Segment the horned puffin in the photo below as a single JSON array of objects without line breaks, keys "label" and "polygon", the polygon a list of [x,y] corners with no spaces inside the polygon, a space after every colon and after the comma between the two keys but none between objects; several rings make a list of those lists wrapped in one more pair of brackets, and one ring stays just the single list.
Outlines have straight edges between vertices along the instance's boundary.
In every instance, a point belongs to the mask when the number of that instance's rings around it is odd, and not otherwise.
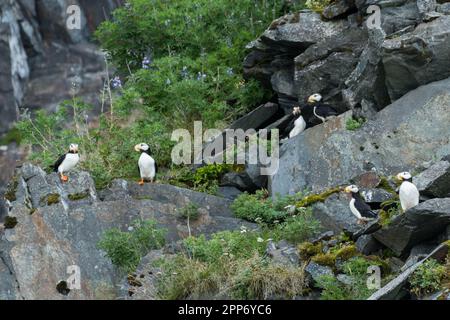
[{"label": "horned puffin", "polygon": [[145,143],[141,143],[134,147],[135,151],[140,152],[141,155],[138,161],[138,166],[140,174],[141,179],[139,182],[140,185],[143,185],[146,180],[150,180],[151,183],[153,183],[156,176],[157,170],[157,166],[155,161],[150,155],[150,150],[149,146]]},{"label": "horned puffin", "polygon": [[325,122],[328,118],[339,115],[338,111],[333,107],[330,105],[322,103],[322,97],[319,93],[315,93],[309,97],[307,101],[309,105],[313,107],[313,113],[315,117],[319,119],[323,122]]},{"label": "horned puffin", "polygon": [[76,144],[70,144],[69,148],[69,152],[59,157],[59,158],[54,164],[52,167],[54,171],[59,173],[62,182],[67,182],[68,180],[68,176],[65,176],[64,173],[69,171],[75,167],[78,163],[80,159],[79,157],[78,150],[78,145]]},{"label": "horned puffin", "polygon": [[363,199],[359,192],[359,188],[355,185],[349,185],[344,190],[345,192],[351,194],[352,198],[350,201],[349,205],[351,212],[355,215],[358,220],[358,224],[363,224],[368,222],[368,221],[376,219],[378,216]]},{"label": "horned puffin", "polygon": [[294,137],[301,133],[305,130],[306,126],[306,122],[301,114],[301,110],[299,106],[293,108],[293,113],[292,111],[293,118],[287,128],[287,131],[289,131],[289,139]]},{"label": "horned puffin", "polygon": [[402,181],[399,190],[399,195],[401,206],[404,212],[413,207],[419,204],[419,192],[416,186],[412,182],[412,175],[408,172],[402,172],[397,175],[398,180]]}]

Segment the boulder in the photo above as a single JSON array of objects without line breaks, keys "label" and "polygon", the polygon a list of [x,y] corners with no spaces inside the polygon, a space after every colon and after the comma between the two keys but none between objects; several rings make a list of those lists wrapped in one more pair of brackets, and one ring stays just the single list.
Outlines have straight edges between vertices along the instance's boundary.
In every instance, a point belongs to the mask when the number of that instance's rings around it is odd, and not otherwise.
[{"label": "boulder", "polygon": [[285,241],[281,241],[277,243],[270,241],[267,246],[266,253],[268,257],[270,257],[273,263],[288,266],[298,266],[300,262],[300,258],[299,257],[297,248]]},{"label": "boulder", "polygon": [[351,212],[349,206],[349,200],[346,196],[340,195],[332,195],[322,203],[322,202],[317,203],[312,206],[313,216],[320,221],[322,226],[327,230],[331,230],[338,234],[342,232],[346,233],[356,240],[359,237],[364,234],[373,232],[379,227],[375,221],[363,226],[364,225],[358,225],[356,217]]},{"label": "boulder", "polygon": [[407,254],[412,247],[426,240],[430,240],[442,233],[450,223],[450,198],[436,198],[420,204],[410,209],[403,214],[396,217],[391,221],[389,225],[373,234],[375,238],[400,256]]},{"label": "boulder", "polygon": [[421,195],[429,197],[439,197],[441,198],[450,196],[450,162],[446,161],[439,161],[418,175],[413,178],[413,182],[417,187]]},{"label": "boulder", "polygon": [[310,262],[309,262],[305,269],[305,271],[308,275],[314,282],[312,283],[317,283],[317,282],[320,278],[321,277],[326,275],[331,276],[335,275],[334,274],[331,268],[327,266],[322,266],[312,261]]},{"label": "boulder", "polygon": [[324,9],[322,13],[322,16],[327,19],[331,19],[340,17],[351,10],[355,8],[355,1],[353,0],[338,0],[333,2]]},{"label": "boulder", "polygon": [[[16,198],[8,215],[9,219],[14,219],[18,224],[5,230],[0,242],[0,273],[2,277],[0,288],[0,297],[34,299],[112,299],[126,296],[126,289],[123,285],[123,276],[97,246],[98,242],[107,229],[118,228],[123,231],[130,231],[132,221],[154,219],[158,226],[167,230],[166,241],[173,242],[185,238],[190,232],[194,235],[205,234],[206,236],[219,231],[227,230],[254,229],[256,225],[236,219],[229,208],[230,200],[167,185],[149,184],[142,186],[122,180],[113,181],[110,188],[97,194],[92,178],[87,172],[69,172],[69,182],[62,184],[56,174],[46,174],[41,168],[26,164],[18,171],[17,181]],[[79,266],[81,273],[81,289],[61,290],[71,276],[67,268],[72,266]],[[180,216],[180,210],[190,203],[198,204],[200,216],[188,226],[186,220]],[[8,275],[4,282],[3,273]]]},{"label": "boulder", "polygon": [[430,82],[445,79],[450,76],[450,62],[448,58],[450,51],[450,16],[443,16],[426,23],[421,23],[412,31],[394,38],[386,40],[383,44],[383,63],[385,72],[387,89],[392,100],[395,100],[411,90]]},{"label": "boulder", "polygon": [[356,242],[356,246],[359,252],[365,255],[370,255],[377,252],[378,251],[383,248],[383,245],[376,240],[371,234],[367,234],[369,235],[363,235],[358,238]]},{"label": "boulder", "polygon": [[[308,188],[315,192],[339,185],[347,184],[351,179],[367,171],[366,166],[367,158],[372,163],[372,169],[382,175],[389,176],[405,170],[412,170],[433,159],[442,157],[448,154],[450,147],[450,143],[447,138],[450,134],[450,111],[450,78],[445,80],[431,83],[413,90],[378,113],[373,120],[369,120],[359,129],[355,131],[346,131],[346,121],[350,116],[349,112],[325,123],[306,130],[303,134],[297,136],[283,144],[280,149],[280,159],[278,172],[269,178],[269,188],[273,196],[278,193],[283,195],[304,190]],[[432,127],[422,125],[425,123],[433,123]]]}]

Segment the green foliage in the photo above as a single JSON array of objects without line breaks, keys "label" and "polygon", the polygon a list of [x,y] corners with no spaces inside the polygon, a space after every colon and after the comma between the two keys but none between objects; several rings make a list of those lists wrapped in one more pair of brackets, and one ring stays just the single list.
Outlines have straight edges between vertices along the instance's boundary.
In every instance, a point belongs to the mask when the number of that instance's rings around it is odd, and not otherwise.
[{"label": "green foliage", "polygon": [[346,122],[346,129],[350,131],[354,131],[362,127],[362,125],[367,121],[363,118],[359,118],[355,119],[353,118],[349,118]]},{"label": "green foliage", "polygon": [[217,233],[208,241],[204,236],[192,237],[185,240],[186,253],[181,253],[172,258],[166,258],[158,263],[162,270],[162,275],[158,282],[158,296],[163,299],[192,299],[228,296],[237,299],[266,299],[278,294],[286,299],[303,294],[307,284],[303,270],[295,266],[289,267],[271,264],[270,260],[263,257],[266,246],[265,241],[261,241],[260,234],[254,231],[241,231],[229,231]]},{"label": "green foliage", "polygon": [[440,264],[434,259],[429,259],[416,269],[412,275],[409,280],[411,287],[411,292],[420,297],[433,293],[441,288],[441,283],[447,274],[446,266]]},{"label": "green foliage", "polygon": [[22,139],[20,132],[17,128],[13,128],[7,132],[4,136],[0,138],[0,145],[8,145],[12,143],[20,144]]},{"label": "green foliage", "polygon": [[106,255],[121,271],[129,273],[134,272],[138,265],[141,258],[151,250],[161,248],[165,242],[165,230],[157,228],[157,223],[153,220],[139,221],[139,220],[132,223],[133,230],[129,232],[123,232],[117,228],[110,229],[105,232],[98,244],[98,248],[106,252]]},{"label": "green foliage", "polygon": [[289,241],[293,243],[300,243],[312,237],[318,233],[321,229],[321,225],[319,221],[313,217],[311,209],[302,209],[299,213],[292,217],[288,217],[284,222],[278,225],[276,233],[280,239],[284,239]]},{"label": "green foliage", "polygon": [[338,188],[334,188],[324,191],[323,193],[317,194],[311,194],[304,197],[299,201],[295,205],[300,208],[303,207],[307,207],[315,203],[324,201],[330,196],[333,194],[341,191],[341,188],[337,187]]},{"label": "green foliage", "polygon": [[321,12],[333,1],[331,0],[307,0],[305,4],[307,8],[308,8],[316,12],[322,13]]},{"label": "green foliage", "polygon": [[199,206],[194,203],[190,203],[184,207],[180,210],[180,216],[186,219],[193,220],[194,220],[198,219],[199,215]]},{"label": "green foliage", "polygon": [[18,223],[17,218],[15,217],[10,216],[6,216],[4,221],[4,225],[5,229],[13,229]]},{"label": "green foliage", "polygon": [[322,288],[321,299],[326,300],[366,300],[376,289],[369,289],[367,285],[367,278],[368,276],[367,271],[369,266],[378,265],[377,262],[369,261],[361,257],[356,257],[344,263],[342,270],[344,274],[350,277],[351,283],[346,285],[333,276],[328,275],[322,276],[318,279],[318,286]]},{"label": "green foliage", "polygon": [[287,210],[282,211],[276,210],[271,199],[267,198],[262,198],[262,191],[257,191],[257,194],[254,195],[246,193],[241,194],[233,203],[231,206],[231,208],[236,217],[250,221],[257,222],[272,224],[280,221],[285,219],[288,215]]},{"label": "green foliage", "polygon": [[401,214],[401,206],[397,196],[396,197],[381,204],[381,209],[379,213],[380,219],[380,224],[384,227],[389,225],[395,217]]}]

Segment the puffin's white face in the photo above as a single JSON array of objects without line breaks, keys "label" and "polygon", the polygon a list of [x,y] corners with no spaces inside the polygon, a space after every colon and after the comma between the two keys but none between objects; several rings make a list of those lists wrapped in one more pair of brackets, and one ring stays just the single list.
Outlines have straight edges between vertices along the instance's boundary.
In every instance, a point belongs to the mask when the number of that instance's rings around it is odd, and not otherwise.
[{"label": "puffin's white face", "polygon": [[308,103],[313,103],[320,102],[322,100],[322,96],[319,94],[318,93],[311,95],[308,99]]},{"label": "puffin's white face", "polygon": [[137,144],[134,148],[137,152],[146,151],[150,150],[149,149],[149,146],[145,143],[139,143],[141,144]]},{"label": "puffin's white face", "polygon": [[293,115],[299,115],[301,114],[301,110],[300,107],[296,106],[298,107],[294,107],[293,110]]},{"label": "puffin's white face", "polygon": [[78,144],[70,144],[69,149],[69,151],[76,153],[78,152]]},{"label": "puffin's white face", "polygon": [[343,190],[347,193],[357,193],[359,192],[359,188],[355,185],[352,185],[348,186]]},{"label": "puffin's white face", "polygon": [[412,178],[412,175],[408,172],[402,172],[397,175],[397,179],[401,181],[406,180],[408,180]]}]

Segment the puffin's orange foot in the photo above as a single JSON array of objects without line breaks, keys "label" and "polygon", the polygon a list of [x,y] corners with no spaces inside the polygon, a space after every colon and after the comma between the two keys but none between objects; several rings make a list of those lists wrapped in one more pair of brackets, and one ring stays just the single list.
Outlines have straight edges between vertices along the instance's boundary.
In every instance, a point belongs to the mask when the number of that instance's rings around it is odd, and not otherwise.
[{"label": "puffin's orange foot", "polygon": [[138,182],[140,184],[138,185],[142,185],[140,186],[144,185],[144,179],[142,179]]},{"label": "puffin's orange foot", "polygon": [[68,182],[69,179],[68,176],[62,175],[61,174],[61,178],[62,182]]}]

